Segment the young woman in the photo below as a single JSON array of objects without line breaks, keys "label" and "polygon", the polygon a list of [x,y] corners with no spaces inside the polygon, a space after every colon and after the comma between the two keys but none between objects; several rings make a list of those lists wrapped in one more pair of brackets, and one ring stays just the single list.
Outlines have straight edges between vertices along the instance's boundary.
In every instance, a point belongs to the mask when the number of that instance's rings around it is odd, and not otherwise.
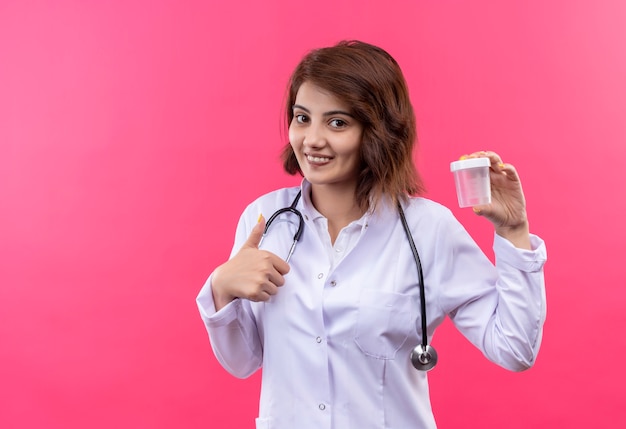
[{"label": "young woman", "polygon": [[[530,234],[522,189],[516,169],[492,152],[477,152],[468,156],[491,159],[492,204],[473,208],[494,224],[495,267],[446,207],[417,196],[424,187],[411,159],[416,135],[415,120],[404,77],[395,60],[382,49],[355,40],[310,52],[298,65],[291,78],[287,106],[289,141],[283,152],[284,170],[304,176],[300,187],[275,190],[250,204],[240,218],[231,258],[215,269],[196,299],[216,356],[223,367],[237,377],[246,377],[263,367],[259,417],[255,427],[264,429],[435,428],[435,422],[430,405],[426,372],[413,368],[413,347],[430,341],[437,326],[448,316],[461,333],[495,363],[516,372],[533,366],[540,344],[545,311],[543,267],[547,255],[542,239]],[[262,240],[267,216],[285,207],[295,208],[275,218]],[[290,249],[300,222],[295,210],[302,215],[302,234],[291,256]],[[428,346],[420,351],[429,351],[421,369],[430,369],[434,352]],[[421,286],[417,260],[423,271]],[[411,249],[413,239],[418,255]]]}]

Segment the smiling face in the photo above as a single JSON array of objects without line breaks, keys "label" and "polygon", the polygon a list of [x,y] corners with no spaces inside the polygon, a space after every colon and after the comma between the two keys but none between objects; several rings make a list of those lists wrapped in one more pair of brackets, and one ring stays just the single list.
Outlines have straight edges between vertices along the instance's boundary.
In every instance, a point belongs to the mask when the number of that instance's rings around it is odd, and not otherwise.
[{"label": "smiling face", "polygon": [[314,187],[323,186],[330,186],[356,188],[361,163],[360,148],[363,131],[363,125],[352,116],[350,107],[333,95],[314,85],[305,81],[298,90],[293,108],[293,118],[289,126],[289,140],[294,152],[303,175]]}]

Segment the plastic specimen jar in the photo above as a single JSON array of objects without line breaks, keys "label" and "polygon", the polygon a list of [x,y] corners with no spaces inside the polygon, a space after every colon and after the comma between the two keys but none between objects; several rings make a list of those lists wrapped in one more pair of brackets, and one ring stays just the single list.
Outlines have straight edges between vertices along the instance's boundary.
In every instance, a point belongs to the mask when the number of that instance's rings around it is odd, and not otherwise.
[{"label": "plastic specimen jar", "polygon": [[458,201],[460,207],[470,207],[488,204],[491,202],[491,195],[489,171],[490,163],[489,158],[473,158],[455,161],[451,163],[450,168],[453,173]]}]

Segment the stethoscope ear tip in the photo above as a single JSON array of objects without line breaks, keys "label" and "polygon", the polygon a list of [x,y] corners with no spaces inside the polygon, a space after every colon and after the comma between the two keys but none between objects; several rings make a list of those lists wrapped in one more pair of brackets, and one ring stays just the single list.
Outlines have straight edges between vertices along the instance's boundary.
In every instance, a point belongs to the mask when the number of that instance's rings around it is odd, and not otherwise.
[{"label": "stethoscope ear tip", "polygon": [[410,355],[411,362],[414,368],[421,371],[428,371],[435,367],[438,360],[438,356],[436,351],[431,345],[426,345],[425,348],[422,344],[418,344],[412,351]]}]

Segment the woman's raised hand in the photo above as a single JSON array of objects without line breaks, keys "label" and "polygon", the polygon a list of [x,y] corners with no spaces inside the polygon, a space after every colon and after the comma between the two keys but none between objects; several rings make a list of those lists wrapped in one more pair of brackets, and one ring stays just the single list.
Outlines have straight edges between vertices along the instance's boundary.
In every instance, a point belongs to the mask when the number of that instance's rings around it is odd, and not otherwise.
[{"label": "woman's raised hand", "polygon": [[288,273],[290,269],[289,264],[273,253],[258,249],[265,225],[265,219],[261,216],[258,223],[253,228],[248,238],[237,254],[216,269],[212,277],[212,289],[216,312],[235,298],[242,298],[254,301],[266,301],[278,292],[278,287],[284,285],[284,275]]},{"label": "woman's raised hand", "polygon": [[461,159],[470,158],[486,157],[490,159],[491,204],[473,207],[475,213],[486,218],[494,224],[497,234],[509,240],[517,247],[530,249],[530,241],[525,199],[519,176],[514,166],[503,162],[497,153],[490,151],[483,151],[465,155]]}]

